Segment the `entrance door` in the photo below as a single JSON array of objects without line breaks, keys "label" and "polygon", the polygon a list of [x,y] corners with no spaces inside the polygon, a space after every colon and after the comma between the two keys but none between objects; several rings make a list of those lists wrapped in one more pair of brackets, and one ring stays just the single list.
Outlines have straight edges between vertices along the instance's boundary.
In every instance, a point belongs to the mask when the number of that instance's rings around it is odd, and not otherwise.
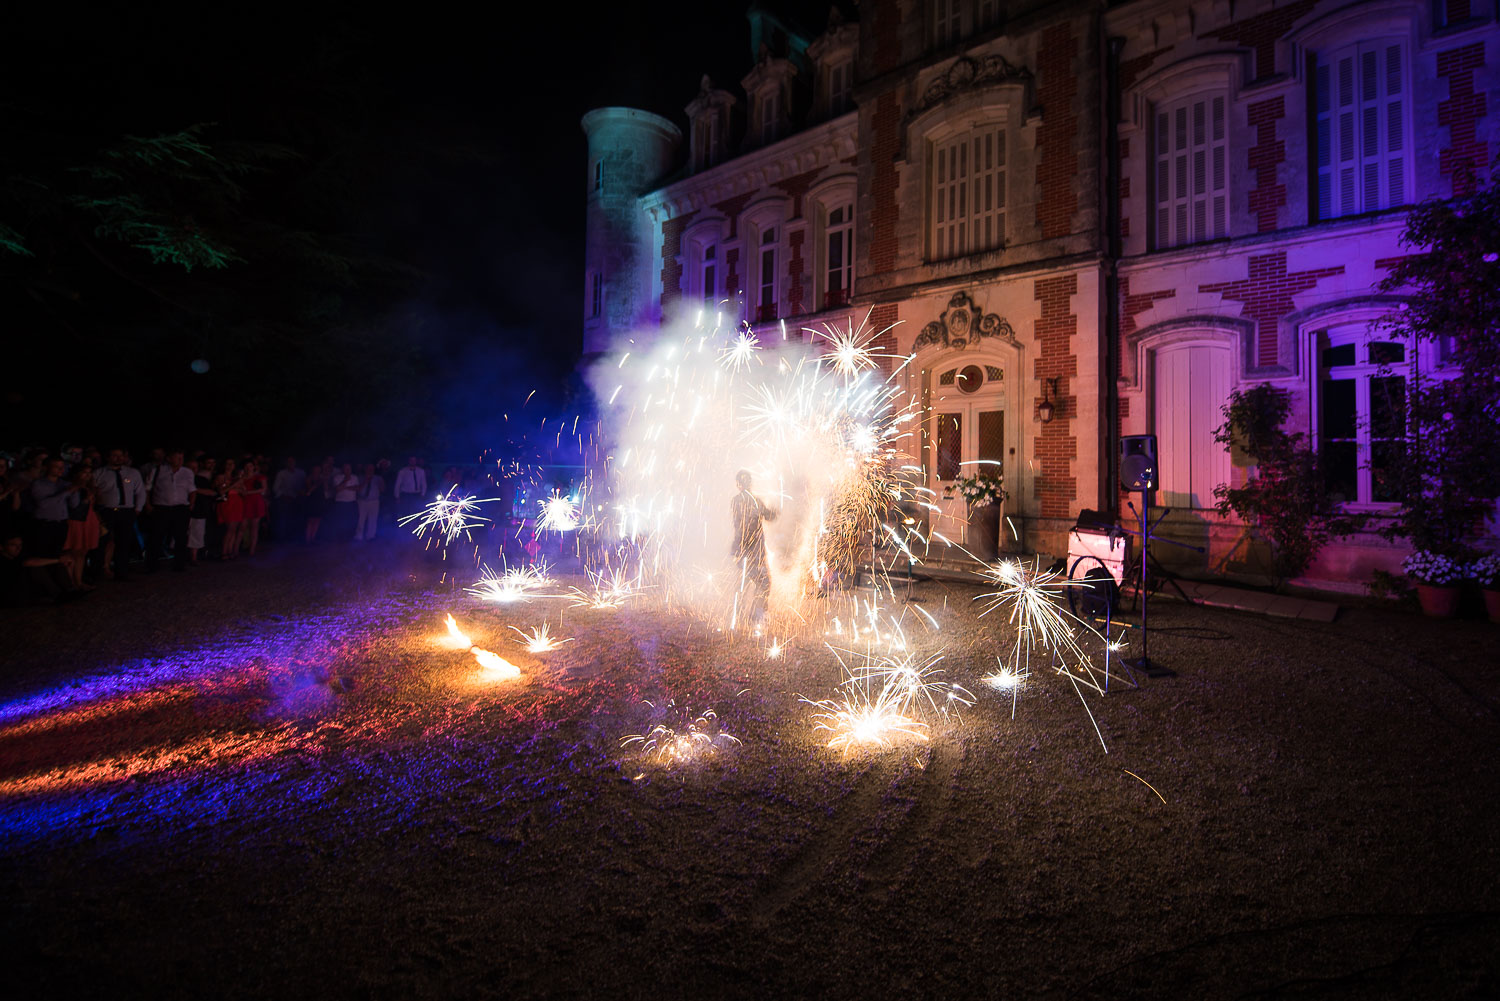
[{"label": "entrance door", "polygon": [[952,497],[945,495],[959,476],[971,476],[981,470],[997,471],[1005,456],[1004,396],[1001,371],[997,366],[970,364],[939,375],[939,392],[933,406],[933,429],[932,489],[937,493],[940,512],[933,520],[933,529],[954,544],[967,545],[967,509],[964,500],[955,491]]},{"label": "entrance door", "polygon": [[1214,441],[1214,432],[1223,421],[1222,407],[1230,392],[1232,356],[1227,344],[1197,342],[1169,346],[1154,352],[1153,391],[1153,430],[1158,439],[1159,504],[1181,510],[1210,508],[1214,505],[1213,487],[1229,481],[1230,465],[1228,450]]}]

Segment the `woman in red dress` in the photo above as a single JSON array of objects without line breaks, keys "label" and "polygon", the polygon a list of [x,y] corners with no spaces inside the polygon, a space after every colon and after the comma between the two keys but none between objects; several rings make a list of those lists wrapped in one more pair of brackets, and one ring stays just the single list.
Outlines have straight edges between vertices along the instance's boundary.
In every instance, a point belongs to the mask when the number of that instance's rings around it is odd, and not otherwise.
[{"label": "woman in red dress", "polygon": [[95,509],[96,489],[91,470],[85,466],[79,466],[70,481],[76,492],[70,500],[66,539],[61,554],[60,561],[68,571],[75,588],[92,589],[83,579],[87,554],[99,546],[101,538],[101,523]]},{"label": "woman in red dress", "polygon": [[266,487],[266,478],[260,472],[255,462],[251,461],[246,463],[242,480],[243,514],[242,533],[248,544],[248,555],[253,557],[256,553],[261,520],[266,516],[268,509],[265,497]]},{"label": "woman in red dress", "polygon": [[241,477],[233,458],[225,459],[223,468],[215,482],[218,498],[216,506],[216,517],[225,530],[220,559],[229,560],[236,558],[240,543],[244,513],[243,496],[241,492]]}]

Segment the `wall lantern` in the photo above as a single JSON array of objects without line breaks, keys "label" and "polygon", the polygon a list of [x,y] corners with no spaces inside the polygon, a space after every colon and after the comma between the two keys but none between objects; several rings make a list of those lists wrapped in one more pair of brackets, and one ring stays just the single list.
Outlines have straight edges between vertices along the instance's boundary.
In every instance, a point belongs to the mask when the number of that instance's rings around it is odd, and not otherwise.
[{"label": "wall lantern", "polygon": [[1037,406],[1037,414],[1041,423],[1046,424],[1052,421],[1056,408],[1049,398],[1048,388],[1050,387],[1051,395],[1056,395],[1058,377],[1044,379],[1044,400]]}]

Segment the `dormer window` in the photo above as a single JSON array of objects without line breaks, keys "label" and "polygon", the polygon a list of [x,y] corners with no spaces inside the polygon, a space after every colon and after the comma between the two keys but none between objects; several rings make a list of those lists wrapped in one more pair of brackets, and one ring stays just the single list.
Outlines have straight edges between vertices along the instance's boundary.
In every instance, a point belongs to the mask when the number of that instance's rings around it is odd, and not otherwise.
[{"label": "dormer window", "polygon": [[760,95],[758,107],[760,139],[762,144],[768,144],[775,141],[779,136],[780,128],[781,105],[779,92],[775,88],[765,91]]},{"label": "dormer window", "polygon": [[827,113],[831,118],[842,114],[849,109],[852,89],[852,60],[844,60],[829,66],[826,70],[827,104]]},{"label": "dormer window", "polygon": [[933,34],[934,42],[937,47],[944,47],[957,43],[965,34],[965,8],[968,0],[934,0],[933,9]]},{"label": "dormer window", "polygon": [[712,165],[717,144],[717,123],[716,116],[710,112],[693,121],[693,157],[695,169],[702,169]]}]

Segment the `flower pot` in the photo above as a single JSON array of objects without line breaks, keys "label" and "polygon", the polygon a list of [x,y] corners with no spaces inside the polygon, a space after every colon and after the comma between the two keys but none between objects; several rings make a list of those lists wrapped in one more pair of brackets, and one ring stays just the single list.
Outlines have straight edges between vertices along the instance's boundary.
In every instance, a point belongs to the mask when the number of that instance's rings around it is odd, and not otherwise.
[{"label": "flower pot", "polygon": [[1484,589],[1483,593],[1487,616],[1490,622],[1500,623],[1500,590]]},{"label": "flower pot", "polygon": [[977,559],[986,563],[994,563],[999,557],[999,529],[1002,506],[997,504],[990,504],[969,507],[965,542],[967,550]]},{"label": "flower pot", "polygon": [[1429,617],[1450,618],[1457,614],[1460,592],[1457,586],[1440,586],[1418,583],[1416,589],[1423,612]]}]

